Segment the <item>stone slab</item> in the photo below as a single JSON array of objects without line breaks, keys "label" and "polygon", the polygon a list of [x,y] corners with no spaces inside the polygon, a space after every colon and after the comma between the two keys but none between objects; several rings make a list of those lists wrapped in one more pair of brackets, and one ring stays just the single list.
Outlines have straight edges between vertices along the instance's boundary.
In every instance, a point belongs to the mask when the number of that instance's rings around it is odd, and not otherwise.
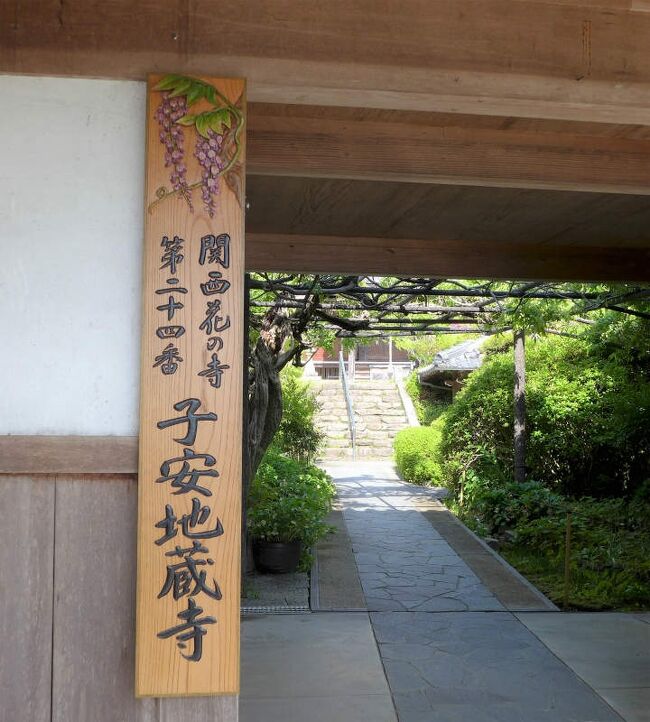
[{"label": "stone slab", "polygon": [[350,535],[368,610],[373,611],[423,611],[430,612],[480,610],[495,611],[504,609],[500,602],[418,510],[410,507],[411,487],[397,480],[388,464],[376,467],[351,465],[350,469],[338,467],[330,470],[336,481],[345,520]]},{"label": "stone slab", "polygon": [[373,613],[371,619],[401,722],[540,722],[620,722],[619,716],[586,684],[553,655],[535,636],[509,612],[446,614],[417,614]]},{"label": "stone slab", "polygon": [[627,722],[648,722],[650,718],[650,626],[633,614],[619,613],[523,613],[516,615],[547,647],[616,709]]},{"label": "stone slab", "polygon": [[633,615],[622,613],[521,613],[516,616],[556,654],[594,688],[639,687],[650,687],[650,628]]},{"label": "stone slab", "polygon": [[[323,722],[366,722],[369,718],[367,712],[371,705],[383,715],[376,718],[382,722],[398,722],[388,703],[390,695],[368,616],[365,612],[324,612],[304,615],[272,615],[245,617],[242,622],[242,681],[240,715],[241,722],[269,722],[278,718],[286,722],[303,722],[308,719]],[[357,716],[351,714],[356,708]]]},{"label": "stone slab", "polygon": [[525,581],[511,568],[500,560],[495,553],[484,546],[472,533],[438,502],[437,505],[422,511],[423,515],[461,557],[478,577],[503,605],[507,609],[515,611],[526,610],[537,611],[558,609],[541,592]]},{"label": "stone slab", "polygon": [[650,722],[650,694],[647,687],[645,688],[623,688],[607,689],[602,688],[598,689],[598,693],[628,722]]},{"label": "stone slab", "polygon": [[269,698],[241,699],[239,709],[239,722],[397,722],[391,697],[389,693],[369,695],[310,697],[287,699]]}]

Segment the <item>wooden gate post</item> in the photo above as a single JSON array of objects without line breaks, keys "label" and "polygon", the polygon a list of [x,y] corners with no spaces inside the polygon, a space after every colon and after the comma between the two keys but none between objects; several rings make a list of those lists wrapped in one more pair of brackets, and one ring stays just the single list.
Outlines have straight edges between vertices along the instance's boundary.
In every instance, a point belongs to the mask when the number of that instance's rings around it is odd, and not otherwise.
[{"label": "wooden gate post", "polygon": [[242,400],[244,252],[244,170],[245,116],[244,81],[169,75],[151,77],[148,83],[144,270],[138,506],[138,554],[136,658],[136,695],[144,696],[237,694],[239,690],[239,644]]}]

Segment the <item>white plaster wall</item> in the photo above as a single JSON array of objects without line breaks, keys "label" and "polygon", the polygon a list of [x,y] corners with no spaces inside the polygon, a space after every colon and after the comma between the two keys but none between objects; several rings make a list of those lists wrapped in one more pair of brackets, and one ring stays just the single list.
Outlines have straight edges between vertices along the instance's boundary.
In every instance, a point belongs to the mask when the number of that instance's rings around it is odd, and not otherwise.
[{"label": "white plaster wall", "polygon": [[0,434],[136,434],[138,421],[139,344],[144,165],[145,91],[144,83],[0,76],[0,333]]}]

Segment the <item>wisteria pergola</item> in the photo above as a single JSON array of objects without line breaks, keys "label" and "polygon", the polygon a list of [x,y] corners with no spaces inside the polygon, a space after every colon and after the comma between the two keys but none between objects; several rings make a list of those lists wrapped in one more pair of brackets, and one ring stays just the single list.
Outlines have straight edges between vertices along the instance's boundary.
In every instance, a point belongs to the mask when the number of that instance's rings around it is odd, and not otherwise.
[{"label": "wisteria pergola", "polygon": [[[650,319],[650,285],[595,285],[543,282],[500,282],[411,277],[384,278],[366,275],[261,274],[252,275],[248,280],[251,327],[258,333],[249,357],[247,467],[245,478],[250,479],[280,424],[282,413],[282,394],[279,373],[289,363],[303,365],[305,353],[314,346],[311,331],[317,328],[342,339],[375,339],[442,334],[493,333],[515,328],[515,444],[520,462],[517,473],[521,477],[524,473],[525,438],[524,427],[524,333],[515,323],[527,301],[542,301],[564,303],[563,316],[584,324],[592,324],[589,314],[601,308]],[[565,330],[548,327],[541,330],[562,335],[573,335]]]},{"label": "wisteria pergola", "polygon": [[371,276],[291,275],[260,274],[250,279],[249,286],[252,291],[250,303],[251,308],[284,310],[284,317],[299,329],[303,328],[305,316],[319,321],[325,329],[333,331],[338,338],[373,338],[462,333],[485,333],[510,328],[509,318],[518,305],[530,300],[572,301],[571,315],[588,324],[590,319],[581,317],[603,308],[650,319],[650,313],[638,308],[639,303],[650,297],[650,287],[623,285],[592,290],[574,284],[545,282],[511,283],[442,279],[406,278],[384,279]]}]

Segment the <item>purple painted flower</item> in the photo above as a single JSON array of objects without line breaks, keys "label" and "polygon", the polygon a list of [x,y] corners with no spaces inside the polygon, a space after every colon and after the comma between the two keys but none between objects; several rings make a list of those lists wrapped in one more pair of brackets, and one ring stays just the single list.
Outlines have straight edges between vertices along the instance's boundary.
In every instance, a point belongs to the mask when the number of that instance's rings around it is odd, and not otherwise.
[{"label": "purple painted flower", "polygon": [[186,177],[187,168],[183,162],[184,154],[184,136],[182,128],[174,122],[187,113],[187,103],[185,97],[169,98],[169,92],[163,92],[161,102],[154,115],[160,126],[159,138],[165,149],[164,160],[165,166],[171,168],[170,181],[174,192],[186,201],[192,210],[191,194]]},{"label": "purple painted flower", "polygon": [[216,211],[216,204],[215,197],[219,191],[219,175],[223,166],[223,162],[219,157],[222,150],[223,137],[208,129],[208,138],[199,136],[196,142],[194,154],[202,168],[201,181],[201,194],[205,209],[209,216],[213,217]]}]

